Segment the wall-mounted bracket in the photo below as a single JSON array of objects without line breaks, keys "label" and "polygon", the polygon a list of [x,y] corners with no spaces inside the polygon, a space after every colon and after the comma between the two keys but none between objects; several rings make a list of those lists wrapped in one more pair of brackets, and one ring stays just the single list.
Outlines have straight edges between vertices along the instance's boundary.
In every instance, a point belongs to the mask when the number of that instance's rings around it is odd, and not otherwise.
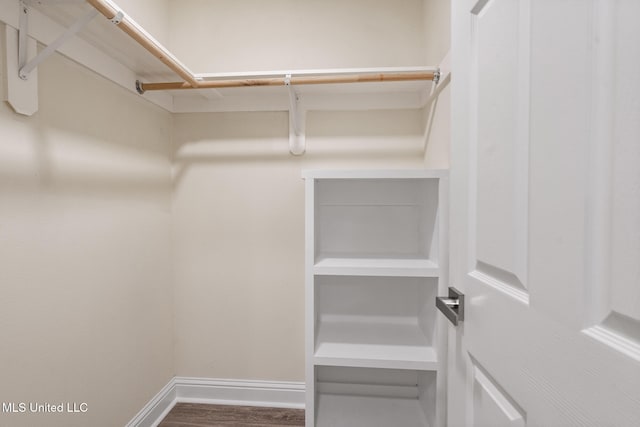
[{"label": "wall-mounted bracket", "polygon": [[302,109],[300,103],[300,96],[291,85],[291,74],[287,74],[285,78],[284,83],[288,91],[290,104],[289,111],[289,149],[291,154],[296,156],[304,154],[306,150],[306,140],[305,136],[306,118],[306,110]]},{"label": "wall-mounted bracket", "polygon": [[135,88],[137,93],[141,95],[143,95],[145,92],[142,82],[139,79],[135,81]]},{"label": "wall-mounted bracket", "polygon": [[124,12],[122,11],[118,11],[114,17],[109,20],[115,25],[119,25],[122,21],[124,18]]},{"label": "wall-mounted bracket", "polygon": [[430,89],[425,95],[423,105],[429,107],[438,97],[445,87],[447,87],[451,79],[451,72],[450,53],[448,52],[442,60],[436,71],[434,73],[433,84]]},{"label": "wall-mounted bracket", "polygon": [[439,69],[434,72],[433,81],[433,82],[436,86],[439,82],[441,75],[440,69]]},{"label": "wall-mounted bracket", "polygon": [[36,40],[32,38],[28,37],[26,29],[27,22],[28,8],[21,2],[20,4],[18,26],[21,30],[16,29],[10,25],[5,25],[5,42],[4,51],[6,56],[4,63],[5,67],[3,75],[6,77],[6,101],[16,113],[28,116],[33,115],[38,109],[38,99],[37,70],[34,71],[30,80],[21,79],[19,73],[20,68],[30,59],[35,56],[37,48]]},{"label": "wall-mounted bracket", "polygon": [[[21,66],[19,73],[20,78],[24,80],[28,79],[29,74],[42,62],[55,52],[59,47],[72,37],[91,21],[99,12],[95,9],[91,8],[75,22],[61,35],[27,63],[20,62]],[[28,32],[28,7],[22,1],[21,4],[20,35],[25,34],[25,39]],[[25,58],[27,47],[22,44],[19,45],[20,58]],[[20,40],[22,42],[23,37],[21,35]]]},{"label": "wall-mounted bracket", "polygon": [[38,89],[37,66],[50,56],[64,43],[72,37],[94,18],[98,13],[97,9],[92,8],[85,13],[55,40],[38,53],[36,41],[29,36],[29,18],[30,10],[29,5],[33,0],[19,1],[19,9],[18,30],[9,25],[5,25],[6,37],[6,45],[4,50],[6,54],[6,68],[5,73],[7,81],[7,101],[16,113],[31,116],[38,110]]}]

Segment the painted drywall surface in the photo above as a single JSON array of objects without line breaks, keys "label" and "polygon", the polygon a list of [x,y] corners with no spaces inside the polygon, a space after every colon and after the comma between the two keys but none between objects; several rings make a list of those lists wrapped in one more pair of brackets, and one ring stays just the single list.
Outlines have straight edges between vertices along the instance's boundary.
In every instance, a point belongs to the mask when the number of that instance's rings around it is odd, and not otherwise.
[{"label": "painted drywall surface", "polygon": [[29,413],[0,413],[0,425],[16,427],[42,425],[54,427],[89,426],[108,427],[125,425],[173,376],[173,315],[170,258],[170,172],[169,151],[170,115],[56,54],[40,66],[40,111],[32,117],[17,116],[3,101],[0,105],[0,364],[0,402],[34,404],[70,405],[86,403],[87,413]]},{"label": "painted drywall surface", "polygon": [[189,67],[197,73],[297,69],[371,67],[425,65],[424,50],[422,0],[272,0],[266,3],[262,0],[170,0],[170,17],[171,50]]},{"label": "painted drywall surface", "polygon": [[169,0],[117,0],[117,4],[135,21],[146,30],[145,31],[162,44],[166,46],[170,43],[169,24],[170,19],[169,10]]},{"label": "painted drywall surface", "polygon": [[450,47],[450,18],[451,0],[424,0],[423,16],[424,18],[424,30],[423,35],[425,43],[425,51],[424,49],[425,60],[429,63],[437,64],[447,53]]},{"label": "painted drywall surface", "polygon": [[307,122],[307,153],[300,158],[288,154],[288,114],[279,112],[252,113],[179,114],[174,117],[175,172],[173,201],[176,287],[176,375],[220,378],[304,381],[304,183],[300,176],[303,169],[336,168],[421,168],[423,164],[421,111],[339,112],[309,112]]},{"label": "painted drywall surface", "polygon": [[[450,90],[447,86],[439,95],[433,104],[428,106],[424,109],[425,131],[425,168],[449,168],[450,124]],[[448,53],[450,46],[450,0],[424,0],[425,60],[431,64],[438,64]]]}]

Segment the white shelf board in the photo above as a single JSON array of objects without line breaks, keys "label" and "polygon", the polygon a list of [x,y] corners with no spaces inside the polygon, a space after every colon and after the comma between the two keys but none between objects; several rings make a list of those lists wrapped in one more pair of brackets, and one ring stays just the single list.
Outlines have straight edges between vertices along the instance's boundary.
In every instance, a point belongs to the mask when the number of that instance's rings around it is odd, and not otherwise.
[{"label": "white shelf board", "polygon": [[337,74],[383,73],[412,72],[426,72],[439,70],[437,66],[408,66],[406,67],[392,67],[358,68],[342,68],[320,69],[304,69],[257,71],[251,71],[212,73],[204,73],[196,74],[197,77],[206,80],[226,78],[260,78],[277,77],[288,74],[295,76],[319,76]]},{"label": "white shelf board", "polygon": [[439,265],[433,261],[428,259],[405,258],[354,258],[332,257],[324,257],[320,256],[313,268],[314,275],[344,275],[367,276],[387,276],[410,277],[437,277],[439,274]]},{"label": "white shelf board", "polygon": [[[77,34],[77,38],[85,41],[96,49],[117,61],[135,73],[137,77],[146,81],[179,81],[183,80],[158,59],[137,43],[103,16],[99,14]],[[40,4],[33,2],[32,7],[53,21],[65,28],[69,27],[81,16],[92,7],[85,2],[68,2],[44,2]],[[127,16],[130,22],[135,22],[131,17]],[[135,80],[129,83],[134,88]]]},{"label": "white shelf board", "polygon": [[[343,110],[402,109],[421,108],[425,103],[426,95],[430,93],[433,85],[432,81],[403,81],[391,82],[379,82],[311,85],[295,85],[294,89],[298,98],[300,107],[303,111],[312,110]],[[265,110],[274,111],[288,110],[290,105],[289,88],[282,86],[249,86],[247,87],[173,91],[176,111],[188,110],[206,112],[234,110],[251,111]],[[357,68],[267,71],[198,74],[203,80],[236,79],[284,78],[287,74],[297,77],[303,76],[344,75],[367,73],[384,73],[433,71],[436,67],[380,67],[376,68]]]},{"label": "white shelf board", "polygon": [[347,395],[319,393],[316,411],[316,427],[383,427],[396,426],[429,427],[418,398],[407,398]]},{"label": "white shelf board", "polygon": [[316,341],[316,348],[313,360],[315,365],[403,369],[426,370],[437,370],[438,365],[436,352],[418,326],[416,322],[384,322],[374,319],[369,321],[360,317],[358,321],[320,321]]}]

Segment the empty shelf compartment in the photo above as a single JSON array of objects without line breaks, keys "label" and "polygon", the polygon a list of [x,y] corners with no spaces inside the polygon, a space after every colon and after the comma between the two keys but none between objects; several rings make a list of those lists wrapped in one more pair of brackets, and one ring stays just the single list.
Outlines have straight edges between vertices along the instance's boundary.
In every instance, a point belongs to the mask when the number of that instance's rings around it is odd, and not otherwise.
[{"label": "empty shelf compartment", "polygon": [[370,259],[428,260],[437,265],[437,255],[438,180],[426,178],[410,180],[401,179],[393,180],[363,179],[329,179],[316,182],[316,209],[315,213],[316,241],[316,263],[320,263],[322,259],[346,258],[351,259],[359,258]]},{"label": "empty shelf compartment", "polygon": [[316,367],[316,388],[317,392],[316,423],[317,427],[426,427],[434,424],[435,417],[436,373],[420,371],[362,368],[328,367]]},{"label": "empty shelf compartment", "polygon": [[360,322],[338,321],[326,321],[321,323],[318,335],[314,363],[320,365],[350,366],[433,370],[437,370],[437,357],[434,349],[418,326],[417,322],[389,323],[365,320]]},{"label": "empty shelf compartment", "polygon": [[315,301],[317,325],[315,342],[314,365],[350,366],[433,370],[437,369],[437,357],[433,345],[435,330],[435,311],[433,307],[437,288],[437,279],[429,278],[399,277],[316,276],[316,288]]}]

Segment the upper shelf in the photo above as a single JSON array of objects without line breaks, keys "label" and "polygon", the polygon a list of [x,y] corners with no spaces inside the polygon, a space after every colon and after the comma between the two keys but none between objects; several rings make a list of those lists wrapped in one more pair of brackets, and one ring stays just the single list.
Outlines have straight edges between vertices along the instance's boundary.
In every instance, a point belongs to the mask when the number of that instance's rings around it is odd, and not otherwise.
[{"label": "upper shelf", "polygon": [[428,259],[406,258],[358,258],[328,257],[320,256],[318,260],[313,267],[313,273],[316,275],[343,275],[366,276],[384,276],[407,277],[438,277],[440,273],[439,266],[435,261]]},{"label": "upper shelf", "polygon": [[[423,107],[426,103],[432,82],[394,82],[392,83],[360,83],[314,86],[296,86],[296,93],[302,107],[307,110],[355,110],[378,109],[414,109]],[[285,111],[290,109],[290,97],[285,87],[248,87],[246,88],[209,89],[198,89],[187,91],[176,91],[172,93],[175,112],[209,112],[232,111]]]},{"label": "upper shelf", "polygon": [[[63,54],[130,90],[135,91],[135,81],[140,80],[146,83],[181,82],[185,80],[155,56],[101,14],[94,18],[71,39],[58,49]],[[418,108],[424,106],[433,90],[433,83],[427,80],[356,83],[295,85],[295,93],[302,109],[323,110],[395,109]],[[172,112],[261,111],[278,111],[289,110],[291,106],[291,88],[280,85],[169,91],[144,93],[144,97]],[[112,11],[121,9],[111,0],[25,0],[30,9],[29,35],[47,46],[94,7],[90,3],[103,3]],[[283,79],[288,73],[293,77],[352,76],[356,74],[371,75],[387,73],[433,73],[438,67],[423,66],[419,67],[393,67],[345,69],[285,70],[245,73],[216,73],[196,74],[188,71],[199,83],[224,79],[256,79],[273,78]],[[18,28],[19,0],[0,0],[0,19],[13,27]],[[126,23],[163,52],[162,56],[178,60],[122,10]]]},{"label": "upper shelf", "polygon": [[[141,79],[148,81],[161,81],[181,79],[181,78],[158,59],[102,15],[98,15],[93,19],[77,33],[77,37],[86,42],[94,48],[112,58],[132,71]],[[84,0],[32,0],[25,2],[33,9],[63,28],[68,28],[82,16],[94,8]],[[37,16],[32,17],[36,19],[31,26],[41,25]],[[142,31],[144,31],[132,18],[127,18]],[[145,34],[152,38],[150,34]],[[160,42],[155,42],[160,46]]]}]

